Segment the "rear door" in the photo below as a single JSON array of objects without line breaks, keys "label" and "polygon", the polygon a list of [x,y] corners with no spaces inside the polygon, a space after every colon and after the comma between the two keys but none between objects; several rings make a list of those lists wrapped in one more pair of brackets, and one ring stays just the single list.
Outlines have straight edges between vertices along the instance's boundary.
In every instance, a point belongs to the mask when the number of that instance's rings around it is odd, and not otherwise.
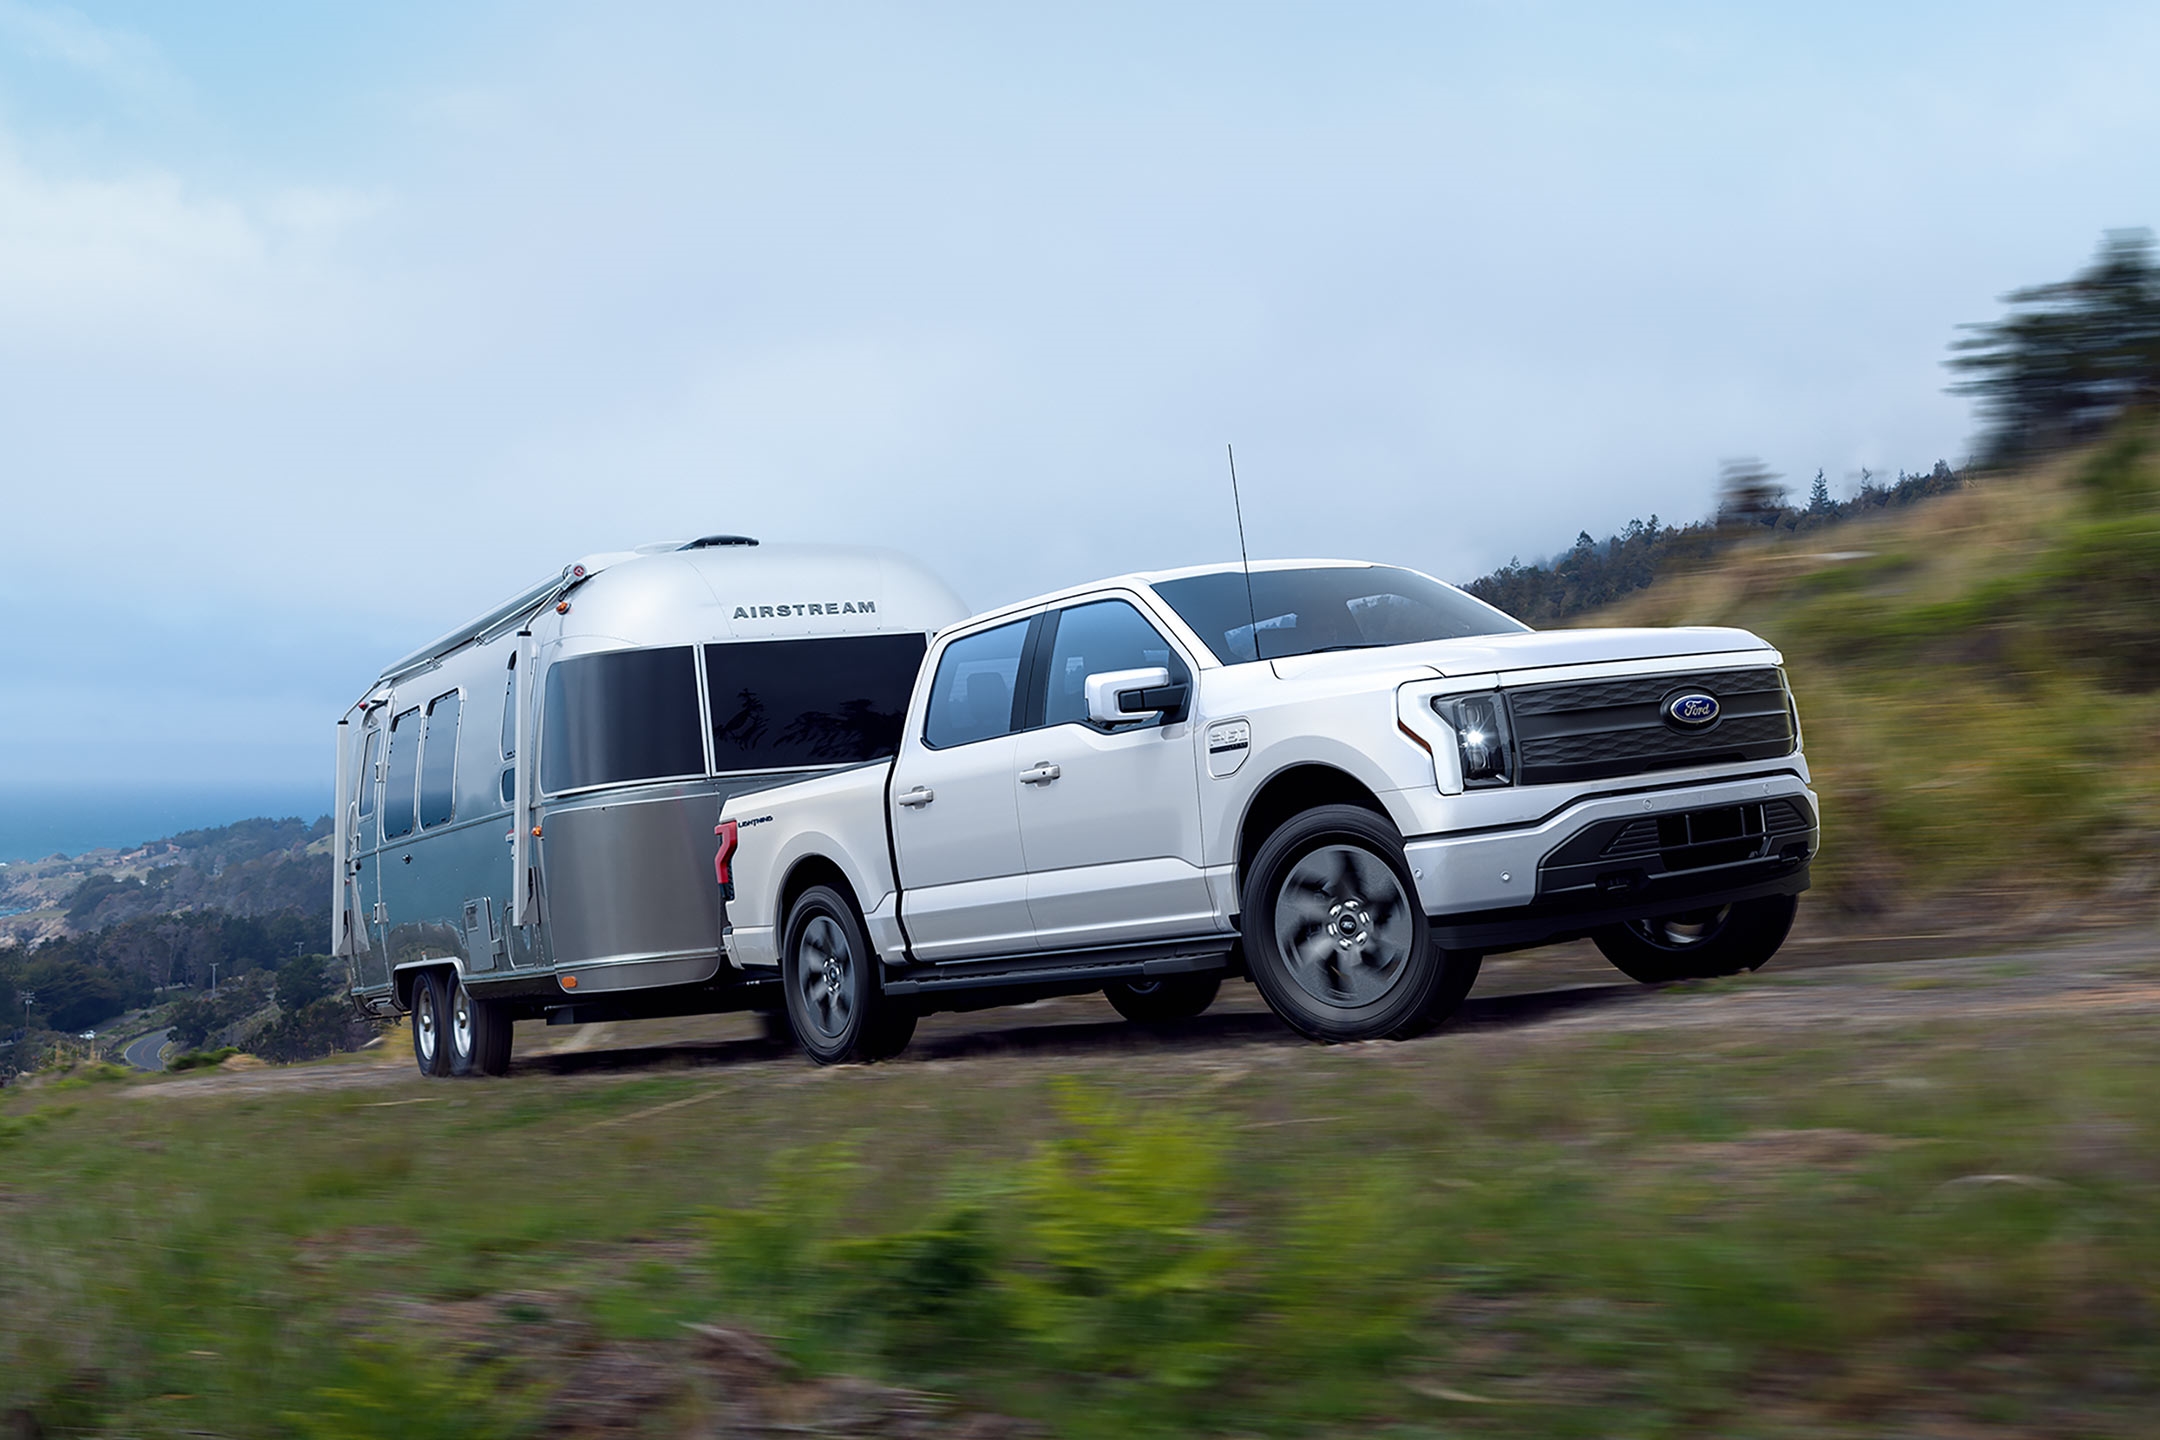
[{"label": "rear door", "polygon": [[1032,622],[1024,618],[947,643],[937,662],[923,717],[903,740],[893,769],[890,820],[902,893],[901,914],[915,957],[932,962],[1033,952],[1035,947],[1016,793],[1016,699],[1020,670]]},{"label": "rear door", "polygon": [[1022,850],[1027,857],[1029,908],[1042,949],[1069,950],[1193,936],[1217,930],[1214,904],[1204,876],[1195,744],[1189,719],[1164,717],[1113,727],[1089,720],[1083,686],[1089,674],[1161,667],[1189,691],[1193,672],[1188,658],[1126,599],[1103,599],[1066,607],[1045,617],[1041,664],[1015,758]]}]

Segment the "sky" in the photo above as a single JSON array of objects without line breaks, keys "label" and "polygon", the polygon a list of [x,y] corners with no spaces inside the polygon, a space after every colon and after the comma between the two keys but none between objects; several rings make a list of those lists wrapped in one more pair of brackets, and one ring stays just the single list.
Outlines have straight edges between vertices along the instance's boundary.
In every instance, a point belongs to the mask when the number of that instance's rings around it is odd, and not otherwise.
[{"label": "sky", "polygon": [[1994,318],[2003,291],[2073,273],[2108,228],[2160,224],[2160,6],[2108,5],[1103,4],[1086,7],[510,3],[0,4],[0,786],[329,786],[331,725],[385,662],[585,553],[713,532],[901,547],[982,608],[1109,573],[1235,557],[1223,444],[1235,442],[1253,554],[1373,557],[1461,581],[1654,512],[1671,521],[1708,513],[1721,460],[1758,455],[1800,492],[1819,466],[1834,486],[1966,454],[1976,423],[1940,365],[1958,324]]}]

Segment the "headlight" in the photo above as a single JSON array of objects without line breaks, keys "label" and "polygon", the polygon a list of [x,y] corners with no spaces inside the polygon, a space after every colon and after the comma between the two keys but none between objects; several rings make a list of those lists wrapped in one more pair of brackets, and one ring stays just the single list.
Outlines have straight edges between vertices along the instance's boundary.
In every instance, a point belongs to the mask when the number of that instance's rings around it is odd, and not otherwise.
[{"label": "headlight", "polygon": [[1466,787],[1490,787],[1511,784],[1512,756],[1505,704],[1497,693],[1467,697],[1435,699],[1434,709],[1455,733]]}]

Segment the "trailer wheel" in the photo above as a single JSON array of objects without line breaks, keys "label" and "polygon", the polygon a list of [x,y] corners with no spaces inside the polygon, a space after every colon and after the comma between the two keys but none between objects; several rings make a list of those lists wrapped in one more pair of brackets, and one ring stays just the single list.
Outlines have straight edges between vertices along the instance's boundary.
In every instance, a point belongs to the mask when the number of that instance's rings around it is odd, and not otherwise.
[{"label": "trailer wheel", "polygon": [[898,1054],[911,1038],[916,1018],[913,1008],[886,997],[879,982],[877,961],[852,902],[829,886],[812,886],[798,898],[789,913],[782,953],[782,981],[790,1026],[806,1055],[823,1065],[882,1060]]},{"label": "trailer wheel", "polygon": [[447,987],[441,970],[429,970],[415,975],[412,982],[410,1023],[415,1057],[419,1071],[424,1077],[439,1078],[451,1074]]},{"label": "trailer wheel", "polygon": [[1105,999],[1127,1020],[1139,1025],[1155,1025],[1179,1022],[1196,1018],[1210,1006],[1218,993],[1222,976],[1218,973],[1167,976],[1152,980],[1112,983],[1104,988]]},{"label": "trailer wheel", "polygon": [[1443,1021],[1474,980],[1476,958],[1434,947],[1398,833],[1386,817],[1359,806],[1329,805],[1310,809],[1284,823],[1262,843],[1249,869],[1242,905],[1244,952],[1251,977],[1278,1016],[1304,1035],[1325,1042],[1410,1037]]},{"label": "trailer wheel", "polygon": [[446,1012],[450,1075],[457,1076],[481,1075],[500,1076],[507,1072],[512,1036],[512,1017],[506,1004],[475,997],[457,974],[439,970],[449,995]]},{"label": "trailer wheel", "polygon": [[1617,969],[1643,984],[1719,977],[1759,968],[1779,950],[1796,917],[1798,896],[1770,896],[1726,906],[1615,925],[1593,933],[1592,940]]}]

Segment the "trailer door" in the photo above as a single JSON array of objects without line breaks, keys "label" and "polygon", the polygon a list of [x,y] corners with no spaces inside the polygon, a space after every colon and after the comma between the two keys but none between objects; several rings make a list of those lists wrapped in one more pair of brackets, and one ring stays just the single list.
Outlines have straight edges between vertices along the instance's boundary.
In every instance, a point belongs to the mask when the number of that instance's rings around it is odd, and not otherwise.
[{"label": "trailer door", "polygon": [[390,983],[381,907],[379,805],[383,763],[382,729],[378,721],[379,709],[370,709],[364,729],[357,772],[357,794],[347,812],[352,818],[353,831],[348,837],[357,907],[354,962],[356,988],[373,991]]}]

